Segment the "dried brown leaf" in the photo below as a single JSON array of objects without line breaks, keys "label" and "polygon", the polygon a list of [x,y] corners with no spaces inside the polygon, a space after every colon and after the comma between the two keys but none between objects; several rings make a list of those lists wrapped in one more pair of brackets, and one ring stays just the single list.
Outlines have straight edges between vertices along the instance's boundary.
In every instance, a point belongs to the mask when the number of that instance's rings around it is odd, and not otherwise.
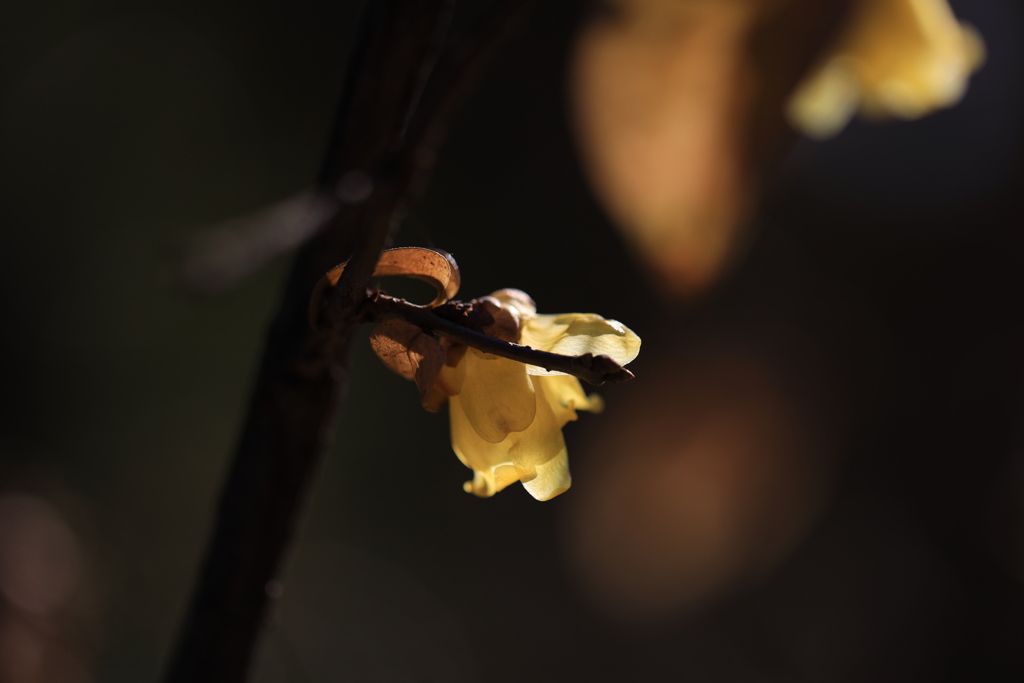
[{"label": "dried brown leaf", "polygon": [[442,345],[434,337],[423,332],[420,328],[400,320],[390,320],[379,325],[370,334],[370,344],[374,351],[387,367],[406,379],[415,381],[420,392],[421,400],[425,407],[435,404],[432,392],[437,377],[448,355]]},{"label": "dried brown leaf", "polygon": [[[453,257],[444,251],[420,247],[402,247],[383,251],[373,276],[402,276],[420,280],[432,286],[437,292],[435,299],[427,305],[431,307],[439,306],[451,298],[457,293],[461,283],[461,278],[458,266]],[[318,282],[311,296],[309,311],[310,324],[315,328],[321,305],[328,290],[336,286],[348,263],[347,261],[332,269]]]},{"label": "dried brown leaf", "polygon": [[375,276],[403,276],[421,280],[433,286],[438,292],[437,296],[428,306],[435,307],[450,299],[457,293],[461,283],[459,268],[454,259],[447,252],[419,247],[404,247],[384,251],[374,273]]}]

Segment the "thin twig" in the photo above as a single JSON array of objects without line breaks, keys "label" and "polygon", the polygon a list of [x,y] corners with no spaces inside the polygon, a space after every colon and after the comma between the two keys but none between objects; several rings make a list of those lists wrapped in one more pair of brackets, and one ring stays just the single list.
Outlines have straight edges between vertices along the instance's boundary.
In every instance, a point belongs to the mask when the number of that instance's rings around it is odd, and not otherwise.
[{"label": "thin twig", "polygon": [[608,356],[587,354],[580,356],[569,356],[537,350],[530,347],[505,341],[464,326],[438,315],[435,309],[414,305],[403,299],[398,299],[382,293],[374,293],[363,303],[363,315],[367,321],[376,322],[399,319],[462,344],[496,355],[526,364],[572,375],[598,387],[606,382],[622,382],[634,378],[632,373]]}]

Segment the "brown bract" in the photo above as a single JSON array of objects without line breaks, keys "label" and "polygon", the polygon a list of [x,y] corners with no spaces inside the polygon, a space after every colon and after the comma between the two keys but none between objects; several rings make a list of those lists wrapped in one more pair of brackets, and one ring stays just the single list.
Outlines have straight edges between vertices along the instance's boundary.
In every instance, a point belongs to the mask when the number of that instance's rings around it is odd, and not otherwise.
[{"label": "brown bract", "polygon": [[[423,281],[435,288],[438,296],[426,306],[435,307],[447,301],[457,293],[461,283],[461,279],[458,266],[449,253],[438,250],[418,247],[402,247],[383,251],[373,274],[374,277],[395,276],[403,276]],[[347,265],[347,261],[331,269],[317,284],[310,299],[309,316],[311,327],[317,328],[327,292],[337,284]]]},{"label": "brown bract", "polygon": [[[416,383],[424,408],[436,412],[442,408],[448,398],[434,386],[448,355],[448,347],[416,325],[397,319],[383,321],[370,334],[370,345],[387,367],[403,377]],[[403,276],[429,283],[437,292],[435,299],[422,308],[434,308],[446,302],[458,292],[462,278],[457,264],[448,252],[420,247],[403,247],[384,250],[373,273],[373,277],[388,276]],[[310,324],[316,329],[329,292],[336,286],[347,265],[347,261],[333,268],[319,281],[312,294],[309,309]],[[488,324],[495,322],[494,317],[482,310]],[[467,315],[474,309],[471,305],[465,307]],[[519,332],[517,321],[512,334]]]},{"label": "brown bract", "polygon": [[373,350],[388,368],[408,380],[415,381],[424,407],[438,411],[441,406],[427,401],[440,371],[445,362],[447,354],[441,343],[431,335],[424,333],[420,328],[400,320],[390,320],[379,325],[371,332],[370,343]]}]

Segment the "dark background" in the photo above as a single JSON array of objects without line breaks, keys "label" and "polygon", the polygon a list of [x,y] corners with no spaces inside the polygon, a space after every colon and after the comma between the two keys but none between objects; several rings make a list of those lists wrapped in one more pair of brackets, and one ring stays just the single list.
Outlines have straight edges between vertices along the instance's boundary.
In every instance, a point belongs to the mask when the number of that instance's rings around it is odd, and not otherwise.
[{"label": "dark background", "polygon": [[[663,303],[588,193],[567,115],[566,61],[581,12],[577,3],[545,4],[501,55],[455,118],[432,183],[395,240],[453,251],[462,268],[465,298],[512,286],[528,290],[544,312],[590,310],[624,321],[645,339],[633,386],[603,388],[607,418],[585,415],[565,429],[576,482],[571,492],[538,504],[517,485],[487,501],[461,493],[468,472],[449,450],[446,416],[423,413],[412,385],[386,371],[361,341],[335,451],[326,464],[260,658],[258,681],[448,681],[597,680],[812,681],[1016,680],[1024,673],[1024,394],[1022,127],[1024,123],[1024,15],[1011,0],[953,3],[987,40],[988,58],[960,106],[915,123],[853,124],[832,142],[798,142],[772,180],[749,252],[706,300],[688,305]],[[285,264],[278,262],[229,293],[206,299],[189,296],[174,285],[181,247],[206,227],[273,203],[309,185],[318,169],[361,2],[38,2],[6,0],[0,32],[0,569],[18,555],[4,510],[34,511],[68,531],[77,574],[61,607],[33,614],[0,571],[0,662],[20,658],[19,623],[75,663],[34,681],[155,681],[183,612]],[[730,417],[731,435],[761,414],[769,440],[777,423],[799,457],[770,448],[746,484],[720,484],[720,505],[740,520],[690,548],[666,515],[616,515],[615,496],[688,496],[724,462],[740,467],[760,451],[687,470],[668,494],[643,487],[649,440],[615,437],[649,414],[660,420]],[[661,543],[679,550],[665,572],[637,568],[617,555],[661,557]],[[732,551],[704,564],[714,576],[685,584],[708,547]],[[614,533],[602,526],[610,514],[624,526]],[[712,447],[728,434],[711,429]]]}]

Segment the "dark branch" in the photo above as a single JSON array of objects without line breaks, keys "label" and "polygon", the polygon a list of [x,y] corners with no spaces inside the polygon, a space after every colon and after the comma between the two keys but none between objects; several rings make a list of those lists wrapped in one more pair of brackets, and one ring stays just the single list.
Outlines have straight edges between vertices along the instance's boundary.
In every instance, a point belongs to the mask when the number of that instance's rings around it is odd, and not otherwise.
[{"label": "dark branch", "polygon": [[[363,202],[345,204],[332,223],[303,246],[296,257],[277,313],[272,324],[238,445],[219,503],[215,527],[204,559],[198,583],[165,679],[169,683],[241,683],[246,680],[270,598],[267,587],[277,580],[323,456],[331,444],[348,374],[344,360],[356,321],[339,326],[325,334],[315,334],[309,328],[306,311],[313,286],[331,266],[348,258],[376,262],[405,195],[397,184],[385,183],[384,191],[373,190]],[[423,81],[435,59],[450,12],[451,0],[374,0],[364,18],[332,138],[318,186],[332,191],[349,173],[395,165],[394,150],[402,148],[403,131],[421,96]]]},{"label": "dark branch", "polygon": [[537,350],[530,347],[504,341],[480,332],[438,315],[435,309],[418,306],[382,293],[372,293],[362,306],[364,319],[370,322],[382,322],[393,319],[399,319],[462,344],[493,354],[526,364],[572,375],[598,387],[606,382],[622,382],[634,378],[633,374],[608,356],[587,354],[580,356],[568,356]]},{"label": "dark branch", "polygon": [[[323,456],[332,443],[337,416],[347,384],[347,351],[370,276],[414,186],[422,185],[443,125],[452,108],[452,85],[441,87],[444,96],[431,95],[430,76],[439,55],[454,0],[372,0],[363,19],[322,171],[313,194],[338,203],[323,221],[305,221],[292,232],[313,234],[298,252],[271,328],[239,443],[219,503],[216,524],[182,631],[165,679],[167,683],[242,683],[247,675],[271,596],[268,586],[277,580]],[[350,264],[329,303],[340,316],[340,323],[322,334],[311,331],[307,321],[308,300],[316,283],[330,268],[348,258]],[[230,245],[243,255],[222,284],[253,270],[301,239],[265,240],[264,230],[258,230],[262,246]],[[493,31],[483,36],[478,57],[463,63],[476,69],[508,32]],[[537,0],[509,0],[508,7],[532,6]],[[218,264],[203,263],[207,272]]]}]

